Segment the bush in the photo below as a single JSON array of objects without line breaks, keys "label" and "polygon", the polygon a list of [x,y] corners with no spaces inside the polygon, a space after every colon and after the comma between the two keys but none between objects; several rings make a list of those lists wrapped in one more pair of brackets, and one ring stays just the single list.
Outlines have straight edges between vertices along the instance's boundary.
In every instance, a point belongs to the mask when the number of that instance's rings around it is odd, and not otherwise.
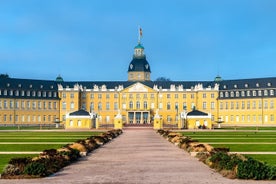
[{"label": "bush", "polygon": [[46,176],[48,175],[46,166],[45,165],[45,164],[38,162],[31,162],[33,163],[29,163],[26,167],[24,171],[24,175],[25,174],[36,176],[43,177],[41,176]]},{"label": "bush", "polygon": [[16,166],[11,164],[7,164],[9,165],[6,165],[2,174],[5,175],[13,175],[11,176],[16,175],[20,175],[21,174],[20,169]]},{"label": "bush", "polygon": [[7,163],[13,165],[19,169],[20,173],[23,173],[25,166],[31,162],[31,158],[29,157],[25,157],[21,158],[13,158]]},{"label": "bush", "polygon": [[234,155],[229,155],[225,152],[217,152],[211,156],[210,161],[213,162],[213,167],[219,171],[223,169],[226,170],[234,170],[234,169],[242,160],[237,155],[233,154]]},{"label": "bush", "polygon": [[271,179],[275,179],[276,177],[276,171],[275,167],[267,165],[259,161],[253,159],[249,157],[248,159],[238,164],[237,174],[238,178],[243,179],[251,179],[260,180]]}]

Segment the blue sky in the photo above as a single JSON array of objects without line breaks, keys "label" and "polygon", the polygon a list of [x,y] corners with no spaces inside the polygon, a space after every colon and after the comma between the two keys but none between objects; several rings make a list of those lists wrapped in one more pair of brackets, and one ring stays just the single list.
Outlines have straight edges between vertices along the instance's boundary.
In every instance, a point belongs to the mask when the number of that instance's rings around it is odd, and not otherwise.
[{"label": "blue sky", "polygon": [[276,77],[276,0],[157,0],[30,0],[1,0],[0,5],[0,73],[6,73],[15,78],[46,79],[54,80],[60,74],[67,81],[127,81],[127,70],[133,54],[133,49],[137,45],[138,33],[138,26],[142,26],[143,32],[142,44],[145,48],[145,52],[152,71],[151,78],[164,77],[177,81],[212,80],[218,74],[224,79],[229,79],[269,77]]}]

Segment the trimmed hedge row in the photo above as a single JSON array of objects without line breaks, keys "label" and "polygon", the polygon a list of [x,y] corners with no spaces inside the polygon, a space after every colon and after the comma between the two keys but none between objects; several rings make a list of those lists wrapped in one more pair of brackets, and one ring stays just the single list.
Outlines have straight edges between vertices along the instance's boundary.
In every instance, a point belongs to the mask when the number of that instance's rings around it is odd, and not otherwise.
[{"label": "trimmed hedge row", "polygon": [[9,179],[30,178],[34,178],[45,177],[57,172],[57,171],[73,162],[77,161],[81,156],[86,156],[90,152],[98,148],[102,145],[122,134],[122,130],[110,130],[98,136],[92,136],[87,138],[83,140],[79,140],[74,143],[65,145],[61,148],[57,149],[44,150],[39,156],[31,158],[30,157],[22,158],[12,158],[7,165],[4,170],[1,176],[2,179]]},{"label": "trimmed hedge row", "polygon": [[166,130],[162,130],[157,130],[157,132],[169,141],[181,148],[191,153],[196,152],[197,153],[196,157],[201,161],[206,164],[210,167],[214,169],[225,177],[233,179],[237,178],[242,179],[267,180],[276,180],[276,167],[268,165],[267,164],[239,154],[232,154],[228,153],[230,148],[215,148],[207,144],[200,143],[197,141],[183,135],[179,133],[171,132]]}]

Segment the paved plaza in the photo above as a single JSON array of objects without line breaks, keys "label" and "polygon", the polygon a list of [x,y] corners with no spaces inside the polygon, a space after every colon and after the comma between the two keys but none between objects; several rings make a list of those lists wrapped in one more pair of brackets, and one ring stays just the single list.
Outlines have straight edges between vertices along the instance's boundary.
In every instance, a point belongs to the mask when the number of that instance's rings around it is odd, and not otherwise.
[{"label": "paved plaza", "polygon": [[112,183],[117,184],[121,183],[132,184],[162,183],[167,184],[169,183],[186,184],[250,184],[252,183],[257,184],[271,184],[276,182],[272,181],[233,180],[225,178],[191,156],[186,152],[173,145],[151,129],[133,129],[126,129],[123,134],[114,140],[91,153],[80,161],[66,167],[53,176],[41,179],[21,180],[0,180],[0,184],[13,184],[17,183],[24,184],[34,183],[53,184],[72,183],[77,184],[100,183],[107,184]]}]

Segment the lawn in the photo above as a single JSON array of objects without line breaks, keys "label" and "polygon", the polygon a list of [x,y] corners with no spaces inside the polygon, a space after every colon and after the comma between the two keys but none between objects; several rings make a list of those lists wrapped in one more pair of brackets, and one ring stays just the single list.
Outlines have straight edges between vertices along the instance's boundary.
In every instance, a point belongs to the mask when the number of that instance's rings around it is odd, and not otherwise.
[{"label": "lawn", "polygon": [[[86,131],[82,132],[54,131],[41,132],[39,131],[0,131],[0,152],[28,152],[26,151],[34,152],[32,151],[40,152],[46,149],[59,148],[66,144],[74,142],[77,140],[84,139],[93,135],[98,135],[102,132],[96,132]],[[30,155],[22,154],[0,154],[0,173],[11,158],[18,157],[24,157],[28,156],[32,157],[35,155],[29,154]]]},{"label": "lawn", "polygon": [[[230,148],[230,152],[276,152],[276,132],[270,131],[192,131],[188,132],[182,132],[183,135],[191,137],[193,139],[203,143],[207,143],[215,147],[221,147]],[[251,154],[247,156],[249,156],[268,163],[276,166],[276,155],[257,154],[251,155]]]}]

